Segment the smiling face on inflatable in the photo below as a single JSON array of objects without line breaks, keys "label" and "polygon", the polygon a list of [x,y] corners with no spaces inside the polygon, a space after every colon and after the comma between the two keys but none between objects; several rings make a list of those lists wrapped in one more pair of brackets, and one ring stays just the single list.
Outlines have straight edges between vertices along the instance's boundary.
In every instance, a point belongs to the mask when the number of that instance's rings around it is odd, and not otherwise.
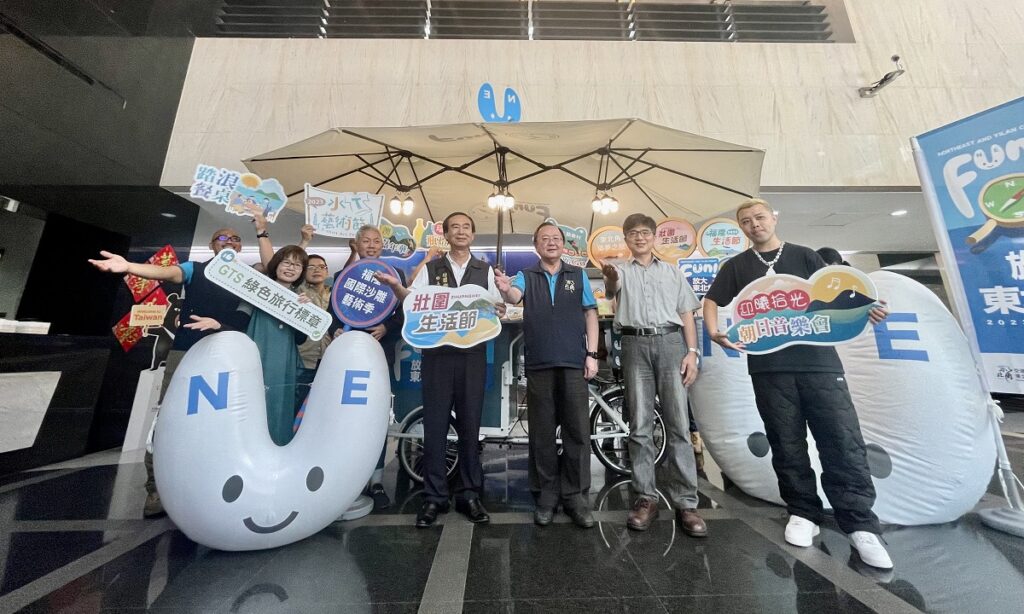
[{"label": "smiling face on inflatable", "polygon": [[280,546],[313,535],[338,518],[355,500],[373,471],[387,432],[390,404],[390,382],[383,350],[369,335],[359,332],[346,333],[328,347],[307,400],[302,426],[290,444],[280,447],[273,443],[268,432],[260,356],[256,345],[242,333],[226,332],[205,337],[186,354],[172,380],[162,406],[154,441],[154,467],[158,490],[168,515],[193,541],[222,550],[250,550]]}]

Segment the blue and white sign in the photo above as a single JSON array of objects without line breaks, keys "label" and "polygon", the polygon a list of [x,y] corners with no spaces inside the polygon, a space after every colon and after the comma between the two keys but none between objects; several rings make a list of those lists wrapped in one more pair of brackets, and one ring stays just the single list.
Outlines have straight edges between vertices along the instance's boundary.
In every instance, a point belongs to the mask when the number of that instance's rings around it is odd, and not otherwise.
[{"label": "blue and white sign", "polygon": [[331,306],[333,311],[342,322],[356,329],[365,329],[381,323],[391,315],[398,303],[397,297],[390,287],[376,279],[375,274],[380,273],[398,277],[397,271],[387,263],[376,259],[362,259],[354,263],[339,273],[332,289]]},{"label": "blue and white sign", "polygon": [[918,169],[941,253],[946,263],[962,323],[991,391],[1024,394],[1024,97],[916,137],[912,140]]},{"label": "blue and white sign", "polygon": [[701,299],[708,292],[716,276],[720,266],[721,261],[717,258],[684,258],[678,260],[677,265],[684,273],[695,294]]},{"label": "blue and white sign", "polygon": [[478,91],[478,109],[485,122],[519,122],[522,114],[521,103],[518,93],[510,87],[506,87],[502,98],[503,112],[499,114],[497,108],[497,97],[493,86],[489,83],[483,83]]}]

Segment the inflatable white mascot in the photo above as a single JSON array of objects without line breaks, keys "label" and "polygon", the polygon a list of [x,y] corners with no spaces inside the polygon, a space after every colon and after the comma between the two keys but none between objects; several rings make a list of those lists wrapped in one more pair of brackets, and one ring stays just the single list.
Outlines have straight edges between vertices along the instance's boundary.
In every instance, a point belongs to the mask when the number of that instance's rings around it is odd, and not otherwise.
[{"label": "inflatable white mascot", "polygon": [[165,396],[154,438],[154,467],[157,486],[168,515],[190,539],[214,549],[235,551],[271,548],[298,541],[322,530],[339,517],[358,496],[374,469],[387,432],[390,408],[390,382],[383,350],[373,338],[363,332],[348,332],[329,345],[312,386],[301,426],[290,444],[280,447],[273,443],[268,432],[260,357],[257,346],[242,333],[224,332],[206,337],[189,350],[174,375]]},{"label": "inflatable white mascot", "polygon": [[[868,460],[877,494],[874,510],[884,523],[909,525],[949,522],[970,511],[984,493],[994,471],[995,447],[989,424],[988,398],[982,390],[966,338],[954,318],[930,290],[909,278],[881,270],[870,275],[892,315],[850,343],[838,347],[868,450]],[[749,495],[781,504],[762,421],[757,411],[744,357],[727,355],[719,346],[702,339],[704,357],[700,376],[691,391],[694,415],[713,459],[736,485]],[[815,470],[820,476],[820,464],[811,439],[809,453]]]}]

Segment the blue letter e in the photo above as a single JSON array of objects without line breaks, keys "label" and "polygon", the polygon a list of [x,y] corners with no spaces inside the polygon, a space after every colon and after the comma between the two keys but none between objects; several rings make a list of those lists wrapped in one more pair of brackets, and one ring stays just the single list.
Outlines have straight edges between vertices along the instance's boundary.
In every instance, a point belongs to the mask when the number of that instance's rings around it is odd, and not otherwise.
[{"label": "blue letter e", "polygon": [[202,375],[195,375],[190,378],[187,410],[187,415],[192,415],[198,413],[198,405],[200,392],[205,398],[214,410],[219,410],[227,407],[228,399],[228,388],[229,372],[222,372],[218,374],[217,390],[215,391],[211,388]]},{"label": "blue letter e", "polygon": [[370,371],[359,371],[347,370],[344,375],[343,388],[341,404],[368,405],[368,398],[364,396],[355,397],[351,392],[366,391],[369,385],[364,382],[356,383],[354,379],[368,380],[370,377]]}]

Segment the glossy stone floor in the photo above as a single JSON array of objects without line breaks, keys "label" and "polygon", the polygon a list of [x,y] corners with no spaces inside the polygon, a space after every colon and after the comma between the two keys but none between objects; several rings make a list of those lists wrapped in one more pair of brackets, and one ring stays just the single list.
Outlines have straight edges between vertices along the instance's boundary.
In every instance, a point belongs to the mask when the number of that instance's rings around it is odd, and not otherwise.
[{"label": "glossy stone floor", "polygon": [[[625,530],[628,483],[607,473],[595,459],[593,499],[600,525],[590,531],[578,530],[560,515],[550,527],[534,527],[526,479],[525,448],[485,447],[486,503],[494,521],[488,526],[473,526],[454,513],[428,531],[411,526],[421,495],[390,458],[384,482],[393,500],[391,507],[356,521],[336,523],[308,540],[274,550],[249,553],[216,552],[187,540],[168,519],[142,520],[144,468],[113,451],[0,480],[0,612],[90,613],[95,612],[511,612],[805,612],[1024,612],[1024,540],[986,529],[972,513],[955,523],[937,526],[887,529],[885,536],[897,569],[886,574],[864,567],[833,524],[827,523],[815,548],[800,550],[783,544],[784,515],[778,507],[747,497],[724,482],[710,458],[701,485],[701,504],[711,536],[699,541],[682,535],[666,513],[646,534]],[[1024,465],[1023,413],[1004,425],[1005,439],[1018,472]],[[998,505],[998,499],[988,494],[979,506]]]}]

